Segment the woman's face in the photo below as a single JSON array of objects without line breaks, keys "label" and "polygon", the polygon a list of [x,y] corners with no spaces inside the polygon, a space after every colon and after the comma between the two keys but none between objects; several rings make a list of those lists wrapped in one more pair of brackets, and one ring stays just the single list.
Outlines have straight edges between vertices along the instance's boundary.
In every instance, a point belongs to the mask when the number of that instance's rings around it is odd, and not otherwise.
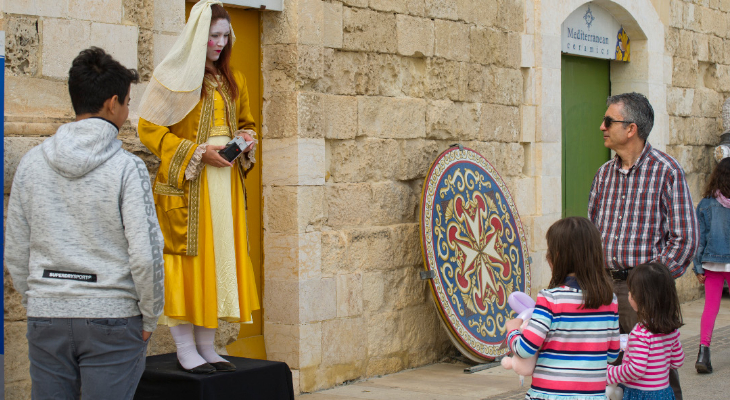
[{"label": "woman's face", "polygon": [[226,18],[219,18],[211,23],[209,34],[209,39],[207,45],[207,59],[214,62],[219,59],[222,51],[229,41],[230,31],[230,24]]}]

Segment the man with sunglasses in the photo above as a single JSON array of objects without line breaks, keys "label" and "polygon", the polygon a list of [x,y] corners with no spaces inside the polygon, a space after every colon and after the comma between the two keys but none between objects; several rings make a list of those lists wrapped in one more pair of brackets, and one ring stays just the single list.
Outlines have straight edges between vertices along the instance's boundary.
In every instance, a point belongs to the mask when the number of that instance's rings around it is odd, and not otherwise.
[{"label": "man with sunglasses", "polygon": [[[674,158],[652,147],[647,140],[654,123],[654,112],[647,98],[641,94],[633,92],[609,97],[607,101],[608,108],[600,128],[603,134],[604,145],[616,152],[615,157],[607,162],[597,171],[592,184],[588,208],[588,216],[602,234],[605,264],[614,280],[614,290],[619,300],[619,322],[621,333],[630,333],[637,321],[637,315],[629,303],[626,279],[632,267],[657,260],[666,265],[675,279],[682,275],[691,261],[698,244],[698,225],[690,193],[682,168]],[[674,390],[676,399],[682,399],[677,370],[670,370],[670,385]]]}]

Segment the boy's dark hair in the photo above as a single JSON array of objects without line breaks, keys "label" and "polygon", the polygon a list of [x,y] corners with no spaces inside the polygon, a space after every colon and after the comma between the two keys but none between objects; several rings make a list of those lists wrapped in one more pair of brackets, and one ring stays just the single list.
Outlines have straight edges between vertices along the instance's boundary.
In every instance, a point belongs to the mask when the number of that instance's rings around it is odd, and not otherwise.
[{"label": "boy's dark hair", "polygon": [[644,325],[651,332],[657,334],[669,334],[683,325],[680,304],[674,279],[666,266],[658,262],[644,263],[632,269],[628,276],[627,285],[633,300],[637,306],[638,321]]},{"label": "boy's dark hair", "polygon": [[723,158],[714,169],[709,179],[702,197],[715,197],[715,192],[718,191],[725,197],[730,198],[730,158]]},{"label": "boy's dark hair", "polygon": [[97,47],[93,47],[81,51],[73,61],[69,73],[68,87],[74,111],[77,115],[98,113],[102,108],[105,101],[117,94],[119,104],[123,104],[130,88],[129,84],[139,82],[139,75],[135,69],[127,69],[102,49]]},{"label": "boy's dark hair", "polygon": [[547,258],[552,266],[552,277],[548,288],[553,288],[563,285],[569,273],[575,273],[576,279],[583,293],[583,309],[596,309],[603,305],[610,305],[613,299],[613,293],[612,284],[607,272],[603,266],[603,251],[601,237],[596,227],[588,219],[581,217],[567,217],[556,222],[548,230],[546,236],[548,247]]}]

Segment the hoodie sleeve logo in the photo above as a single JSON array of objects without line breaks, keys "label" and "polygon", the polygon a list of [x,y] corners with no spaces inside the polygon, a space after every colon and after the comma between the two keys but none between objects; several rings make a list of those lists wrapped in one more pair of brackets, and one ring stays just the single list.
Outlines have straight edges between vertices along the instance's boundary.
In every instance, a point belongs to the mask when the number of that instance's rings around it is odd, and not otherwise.
[{"label": "hoodie sleeve logo", "polygon": [[46,278],[58,279],[73,280],[85,282],[97,282],[97,274],[88,274],[80,273],[49,270],[45,269],[43,273],[43,277]]}]

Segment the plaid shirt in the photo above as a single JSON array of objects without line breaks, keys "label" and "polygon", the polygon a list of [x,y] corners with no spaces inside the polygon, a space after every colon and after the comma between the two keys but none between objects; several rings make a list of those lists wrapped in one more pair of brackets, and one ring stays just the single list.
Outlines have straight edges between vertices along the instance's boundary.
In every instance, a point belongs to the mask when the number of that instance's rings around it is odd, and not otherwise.
[{"label": "plaid shirt", "polygon": [[675,159],[646,143],[645,147],[637,161],[628,171],[621,170],[621,161],[618,156],[604,164],[595,175],[591,189],[588,208],[588,216],[601,233],[604,247],[605,267],[612,268],[632,267],[646,262],[657,261],[667,265],[673,277],[681,277],[691,261],[698,244],[698,224],[690,193],[686,183],[683,171]]}]

